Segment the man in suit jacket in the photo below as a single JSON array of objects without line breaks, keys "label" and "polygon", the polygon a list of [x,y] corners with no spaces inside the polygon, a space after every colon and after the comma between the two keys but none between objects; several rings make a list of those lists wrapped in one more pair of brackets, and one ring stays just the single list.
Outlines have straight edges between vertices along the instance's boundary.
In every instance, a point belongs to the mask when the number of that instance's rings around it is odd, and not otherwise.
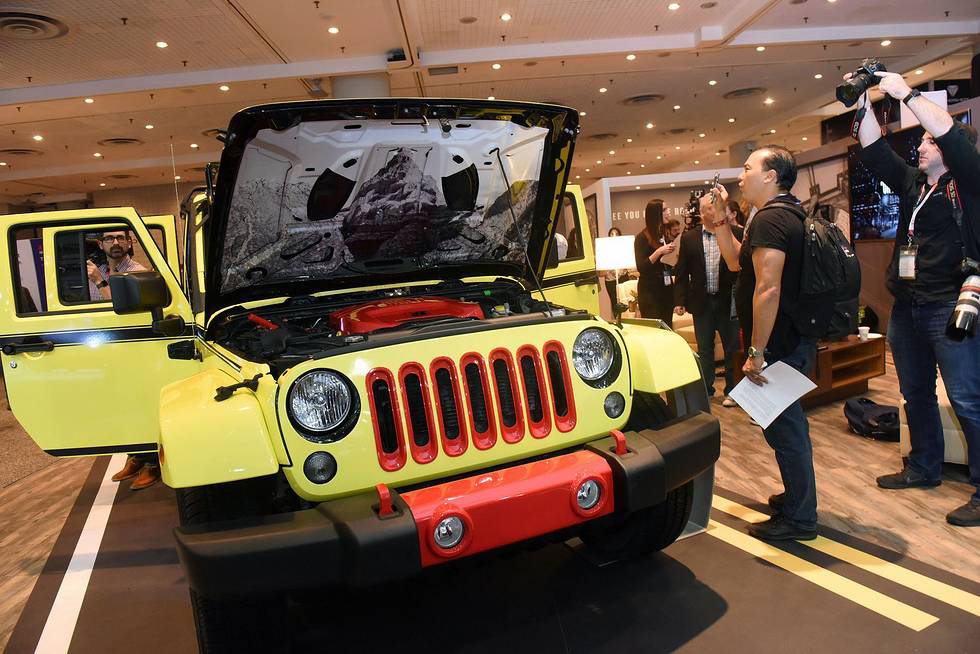
[{"label": "man in suit jacket", "polygon": [[[682,316],[687,310],[692,313],[699,356],[708,393],[713,396],[715,379],[714,350],[715,331],[720,335],[724,352],[725,382],[723,406],[735,406],[735,402],[728,396],[734,385],[732,361],[733,355],[738,348],[738,324],[735,312],[732,291],[736,274],[729,269],[722,256],[714,234],[715,208],[711,201],[712,196],[708,194],[700,198],[701,225],[686,232],[681,239],[677,265],[675,267],[675,313]],[[736,239],[742,239],[742,228],[731,227]]]}]

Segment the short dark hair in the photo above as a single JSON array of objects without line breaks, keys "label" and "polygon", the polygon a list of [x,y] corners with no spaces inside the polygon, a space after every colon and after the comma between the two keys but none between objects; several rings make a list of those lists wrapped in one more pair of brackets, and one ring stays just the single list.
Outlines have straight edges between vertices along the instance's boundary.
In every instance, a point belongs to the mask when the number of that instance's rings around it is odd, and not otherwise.
[{"label": "short dark hair", "polygon": [[798,173],[797,166],[794,156],[789,150],[782,146],[776,145],[766,145],[762,149],[767,150],[768,154],[763,158],[762,165],[764,171],[772,170],[776,172],[776,180],[778,188],[788,191],[792,189],[796,182]]},{"label": "short dark hair", "polygon": [[956,120],[955,119],[954,123],[959,124],[963,129],[966,134],[967,138],[971,145],[976,146],[978,141],[978,133],[976,128],[972,125]]}]

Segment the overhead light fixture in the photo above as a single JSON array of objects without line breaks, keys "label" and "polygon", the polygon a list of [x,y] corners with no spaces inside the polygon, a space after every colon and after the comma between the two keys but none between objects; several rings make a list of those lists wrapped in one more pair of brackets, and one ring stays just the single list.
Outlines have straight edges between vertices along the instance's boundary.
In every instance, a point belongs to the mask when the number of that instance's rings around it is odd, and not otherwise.
[{"label": "overhead light fixture", "polygon": [[159,41],[155,44],[158,48],[162,49],[168,47],[168,43],[164,41]]},{"label": "overhead light fixture", "polygon": [[775,129],[771,129],[770,132],[770,134],[775,134],[776,132],[776,130]]},{"label": "overhead light fixture", "polygon": [[512,18],[511,14],[505,12],[500,16],[500,20],[501,20],[505,22],[510,21]]},{"label": "overhead light fixture", "polygon": [[0,161],[0,166],[6,166],[8,165],[7,162]]},{"label": "overhead light fixture", "polygon": [[627,138],[626,141],[628,143],[632,143],[633,141],[633,139],[631,138]]},{"label": "overhead light fixture", "polygon": [[199,145],[195,143],[191,143],[190,146],[192,149],[196,149],[200,146]]},{"label": "overhead light fixture", "polygon": [[636,59],[636,55],[634,54],[629,54],[626,56],[626,60],[631,61],[635,60]]},{"label": "overhead light fixture", "polygon": [[642,188],[639,186],[635,186],[635,190],[639,190]]},{"label": "overhead light fixture", "polygon": [[489,96],[488,95],[487,100],[494,100],[496,99],[495,96]]},{"label": "overhead light fixture", "polygon": [[600,87],[599,90],[600,93],[606,93],[608,89],[605,87]]},{"label": "overhead light fixture", "polygon": [[44,140],[44,137],[41,135],[37,134],[32,136],[33,140],[37,141],[39,142]]},{"label": "overhead light fixture", "polygon": [[925,72],[921,69],[917,69],[915,72],[915,75],[921,75]]},{"label": "overhead light fixture", "polygon": [[773,104],[774,103],[774,99],[770,97],[764,100],[764,104],[769,105]]},{"label": "overhead light fixture", "polygon": [[732,117],[731,116],[728,120],[729,123],[733,123],[736,122],[736,118]]},{"label": "overhead light fixture", "polygon": [[647,123],[645,127],[648,129],[652,129],[655,125],[652,123]]},{"label": "overhead light fixture", "polygon": [[667,8],[671,11],[675,11],[679,9],[680,7],[679,3],[673,2],[675,3],[670,3]]},{"label": "overhead light fixture", "polygon": [[615,150],[610,150],[609,153],[610,155],[614,155],[615,154]]},{"label": "overhead light fixture", "polygon": [[656,155],[656,159],[659,160],[662,158],[662,155]]},{"label": "overhead light fixture", "polygon": [[602,162],[601,158],[600,160],[596,160],[596,164],[598,165],[602,163]]},{"label": "overhead light fixture", "polygon": [[500,63],[495,63],[491,66],[493,70],[498,70],[502,67]]},{"label": "overhead light fixture", "polygon": [[671,187],[675,187],[676,185],[675,183],[671,183],[670,186]]},{"label": "overhead light fixture", "polygon": [[695,160],[694,163],[695,165],[699,165],[700,164],[700,160]]},{"label": "overhead light fixture", "polygon": [[329,34],[334,34],[334,35],[339,33],[339,28],[335,26],[329,26],[327,30]]},{"label": "overhead light fixture", "polygon": [[827,0],[828,3],[832,3],[830,4],[836,3],[837,0]]},{"label": "overhead light fixture", "polygon": [[590,168],[585,168],[585,172],[590,172]]},{"label": "overhead light fixture", "polygon": [[218,86],[219,90],[219,91],[226,92],[230,90],[230,87],[227,85],[223,85],[225,84]]},{"label": "overhead light fixture", "polygon": [[808,141],[808,137],[804,136],[802,138],[803,141]]},{"label": "overhead light fixture", "polygon": [[105,187],[106,185],[106,183],[100,183],[99,186],[101,187]]},{"label": "overhead light fixture", "polygon": [[176,180],[180,180],[181,178],[182,177],[178,175],[173,178]]},{"label": "overhead light fixture", "polygon": [[881,42],[881,46],[882,46],[886,47],[891,45],[892,41],[887,39],[882,41]]},{"label": "overhead light fixture", "polygon": [[766,46],[761,45],[756,47],[756,51],[759,52],[763,52],[766,50]]},{"label": "overhead light fixture", "polygon": [[145,129],[150,130],[154,128],[154,125],[150,124],[146,124],[145,127]]},{"label": "overhead light fixture", "polygon": [[580,179],[581,177],[580,175],[576,175],[575,178],[576,179]]},{"label": "overhead light fixture", "polygon": [[708,84],[711,86],[717,85],[717,81],[715,80],[709,80]]},{"label": "overhead light fixture", "polygon": [[675,111],[680,109],[681,108],[680,105],[674,105],[673,108]]},{"label": "overhead light fixture", "polygon": [[681,146],[675,146],[675,147],[676,150],[680,150],[681,148]]},{"label": "overhead light fixture", "polygon": [[640,164],[641,169],[642,168],[645,168],[645,164]]},{"label": "overhead light fixture", "polygon": [[92,98],[85,98],[83,101],[88,104],[90,104],[94,103],[94,99]]},{"label": "overhead light fixture", "polygon": [[627,171],[626,175],[627,173],[627,175],[631,175],[631,171]]},{"label": "overhead light fixture", "polygon": [[100,152],[96,152],[92,154],[94,155],[93,156],[97,158],[101,158],[103,156]]},{"label": "overhead light fixture", "polygon": [[716,156],[720,156],[722,153],[719,151],[715,153]]},{"label": "overhead light fixture", "polygon": [[581,116],[585,116],[588,114],[584,111],[580,111],[579,114]]},{"label": "overhead light fixture", "polygon": [[706,137],[706,134],[704,133],[699,133],[699,137],[702,138]]}]

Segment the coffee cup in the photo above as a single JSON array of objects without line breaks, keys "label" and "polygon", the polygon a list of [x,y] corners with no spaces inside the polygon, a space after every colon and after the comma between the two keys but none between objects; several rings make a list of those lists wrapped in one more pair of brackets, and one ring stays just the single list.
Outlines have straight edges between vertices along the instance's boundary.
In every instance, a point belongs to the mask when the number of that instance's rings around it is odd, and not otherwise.
[{"label": "coffee cup", "polygon": [[870,327],[868,326],[860,326],[859,329],[859,341],[866,341],[869,339]]}]

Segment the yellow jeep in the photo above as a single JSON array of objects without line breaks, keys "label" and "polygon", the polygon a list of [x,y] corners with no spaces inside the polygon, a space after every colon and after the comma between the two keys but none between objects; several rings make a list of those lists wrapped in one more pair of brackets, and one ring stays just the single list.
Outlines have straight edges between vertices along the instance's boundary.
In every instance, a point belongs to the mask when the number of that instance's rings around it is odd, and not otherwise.
[{"label": "yellow jeep", "polygon": [[[578,126],[577,111],[559,106],[468,100],[384,99],[285,103],[244,109],[230,123],[218,172],[184,203],[180,247],[173,218],[141,219],[133,209],[113,208],[3,216],[1,340],[9,406],[38,445],[55,456],[157,451],[165,483],[176,489],[181,524],[174,533],[189,582],[202,650],[250,649],[277,630],[247,612],[268,610],[249,600],[311,589],[387,582],[474,554],[533,539],[580,537],[586,547],[608,559],[657,550],[706,525],[720,436],[694,356],[684,340],[655,320],[606,321],[599,317],[592,239],[579,188],[566,185]],[[125,247],[144,270],[111,274],[107,286],[91,283],[86,273],[100,249]]]}]

